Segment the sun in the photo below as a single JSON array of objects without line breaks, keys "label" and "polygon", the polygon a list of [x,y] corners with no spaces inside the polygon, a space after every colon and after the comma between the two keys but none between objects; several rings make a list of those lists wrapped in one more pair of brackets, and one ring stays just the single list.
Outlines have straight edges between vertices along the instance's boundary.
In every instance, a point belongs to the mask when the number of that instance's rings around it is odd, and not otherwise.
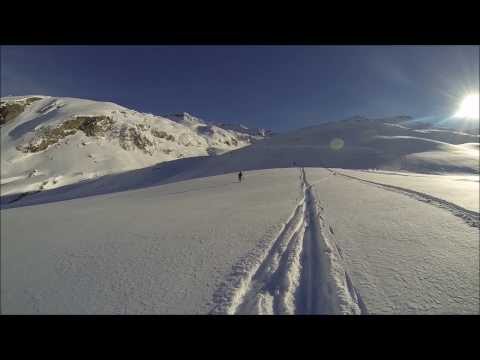
[{"label": "sun", "polygon": [[478,93],[472,93],[465,96],[460,105],[456,113],[455,112],[455,117],[459,118],[463,118],[475,120],[479,120],[479,112],[480,102]]}]

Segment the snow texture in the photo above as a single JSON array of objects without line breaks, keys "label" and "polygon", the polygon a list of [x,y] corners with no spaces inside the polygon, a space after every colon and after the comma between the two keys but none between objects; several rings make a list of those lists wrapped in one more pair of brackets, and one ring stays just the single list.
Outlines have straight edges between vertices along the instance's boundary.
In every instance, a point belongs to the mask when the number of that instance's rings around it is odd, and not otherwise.
[{"label": "snow texture", "polygon": [[[2,104],[15,103],[12,111],[24,110],[17,116],[1,117],[1,290],[2,312],[14,314],[479,314],[479,135],[443,129],[426,129],[409,117],[370,119],[356,117],[277,135],[262,140],[267,131],[205,121],[185,113],[161,117],[139,113],[114,104],[77,99],[29,96],[2,98]],[[58,128],[75,126],[76,132],[65,136]],[[55,137],[42,143],[47,124]],[[237,179],[238,170],[245,174],[241,183]],[[106,123],[96,128],[95,121]]]}]

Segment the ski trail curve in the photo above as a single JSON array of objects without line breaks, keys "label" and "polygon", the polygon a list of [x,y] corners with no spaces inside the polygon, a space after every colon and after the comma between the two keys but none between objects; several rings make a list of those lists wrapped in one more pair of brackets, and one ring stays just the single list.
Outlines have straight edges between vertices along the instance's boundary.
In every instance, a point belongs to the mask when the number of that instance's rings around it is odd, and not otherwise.
[{"label": "ski trail curve", "polygon": [[[367,310],[345,269],[341,253],[336,244],[329,238],[333,233],[322,215],[323,210],[306,178],[303,167],[300,171],[300,188],[303,196],[280,232],[271,243],[270,247],[260,256],[262,245],[253,251],[251,258],[257,253],[256,261],[242,259],[234,268],[233,275],[227,286],[220,287],[216,295],[217,304],[211,312],[213,314],[366,314]],[[244,269],[235,275],[237,268]],[[327,234],[326,229],[330,229],[329,237]],[[249,262],[249,270],[245,268]]]},{"label": "ski trail curve", "polygon": [[430,204],[448,211],[454,215],[461,218],[464,222],[473,227],[479,228],[480,216],[477,212],[469,210],[447,201],[427,194],[404,188],[396,186],[384,184],[368,180],[366,180],[353,176],[344,174],[340,172],[327,169],[331,172],[350,179],[355,180],[379,187],[385,190],[403,194],[416,200],[428,203]]}]

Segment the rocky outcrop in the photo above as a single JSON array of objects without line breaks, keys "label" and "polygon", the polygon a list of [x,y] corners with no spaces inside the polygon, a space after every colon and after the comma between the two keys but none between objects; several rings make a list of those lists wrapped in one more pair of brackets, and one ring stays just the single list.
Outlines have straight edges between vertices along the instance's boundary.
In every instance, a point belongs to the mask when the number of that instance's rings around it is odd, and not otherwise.
[{"label": "rocky outcrop", "polygon": [[20,114],[24,111],[25,108],[34,102],[42,98],[35,97],[28,98],[11,102],[0,102],[0,126],[5,124],[16,118]]},{"label": "rocky outcrop", "polygon": [[112,130],[113,121],[110,117],[103,115],[98,116],[78,116],[73,119],[67,120],[59,126],[55,127],[45,126],[39,129],[33,140],[32,140],[26,145],[17,147],[18,150],[28,153],[33,153],[45,150],[51,145],[58,143],[59,141],[68,136],[73,135],[78,131],[84,132],[86,136],[101,136]]},{"label": "rocky outcrop", "polygon": [[152,135],[158,138],[164,138],[169,141],[175,141],[175,137],[173,135],[169,134],[168,134],[164,131],[160,131],[156,129],[152,129],[151,131]]}]

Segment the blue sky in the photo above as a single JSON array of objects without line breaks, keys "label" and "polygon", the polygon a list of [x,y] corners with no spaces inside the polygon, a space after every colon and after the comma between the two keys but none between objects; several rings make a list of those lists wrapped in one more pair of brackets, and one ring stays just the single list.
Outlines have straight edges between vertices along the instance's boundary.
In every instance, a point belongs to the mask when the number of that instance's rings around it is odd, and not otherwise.
[{"label": "blue sky", "polygon": [[267,127],[279,132],[356,115],[373,116],[410,115],[416,117],[439,117],[451,115],[465,92],[479,91],[479,48],[474,46],[197,46],[1,46],[1,96],[35,94],[76,97],[113,102],[133,109],[158,115],[184,111],[208,120],[241,123],[251,127]]}]

